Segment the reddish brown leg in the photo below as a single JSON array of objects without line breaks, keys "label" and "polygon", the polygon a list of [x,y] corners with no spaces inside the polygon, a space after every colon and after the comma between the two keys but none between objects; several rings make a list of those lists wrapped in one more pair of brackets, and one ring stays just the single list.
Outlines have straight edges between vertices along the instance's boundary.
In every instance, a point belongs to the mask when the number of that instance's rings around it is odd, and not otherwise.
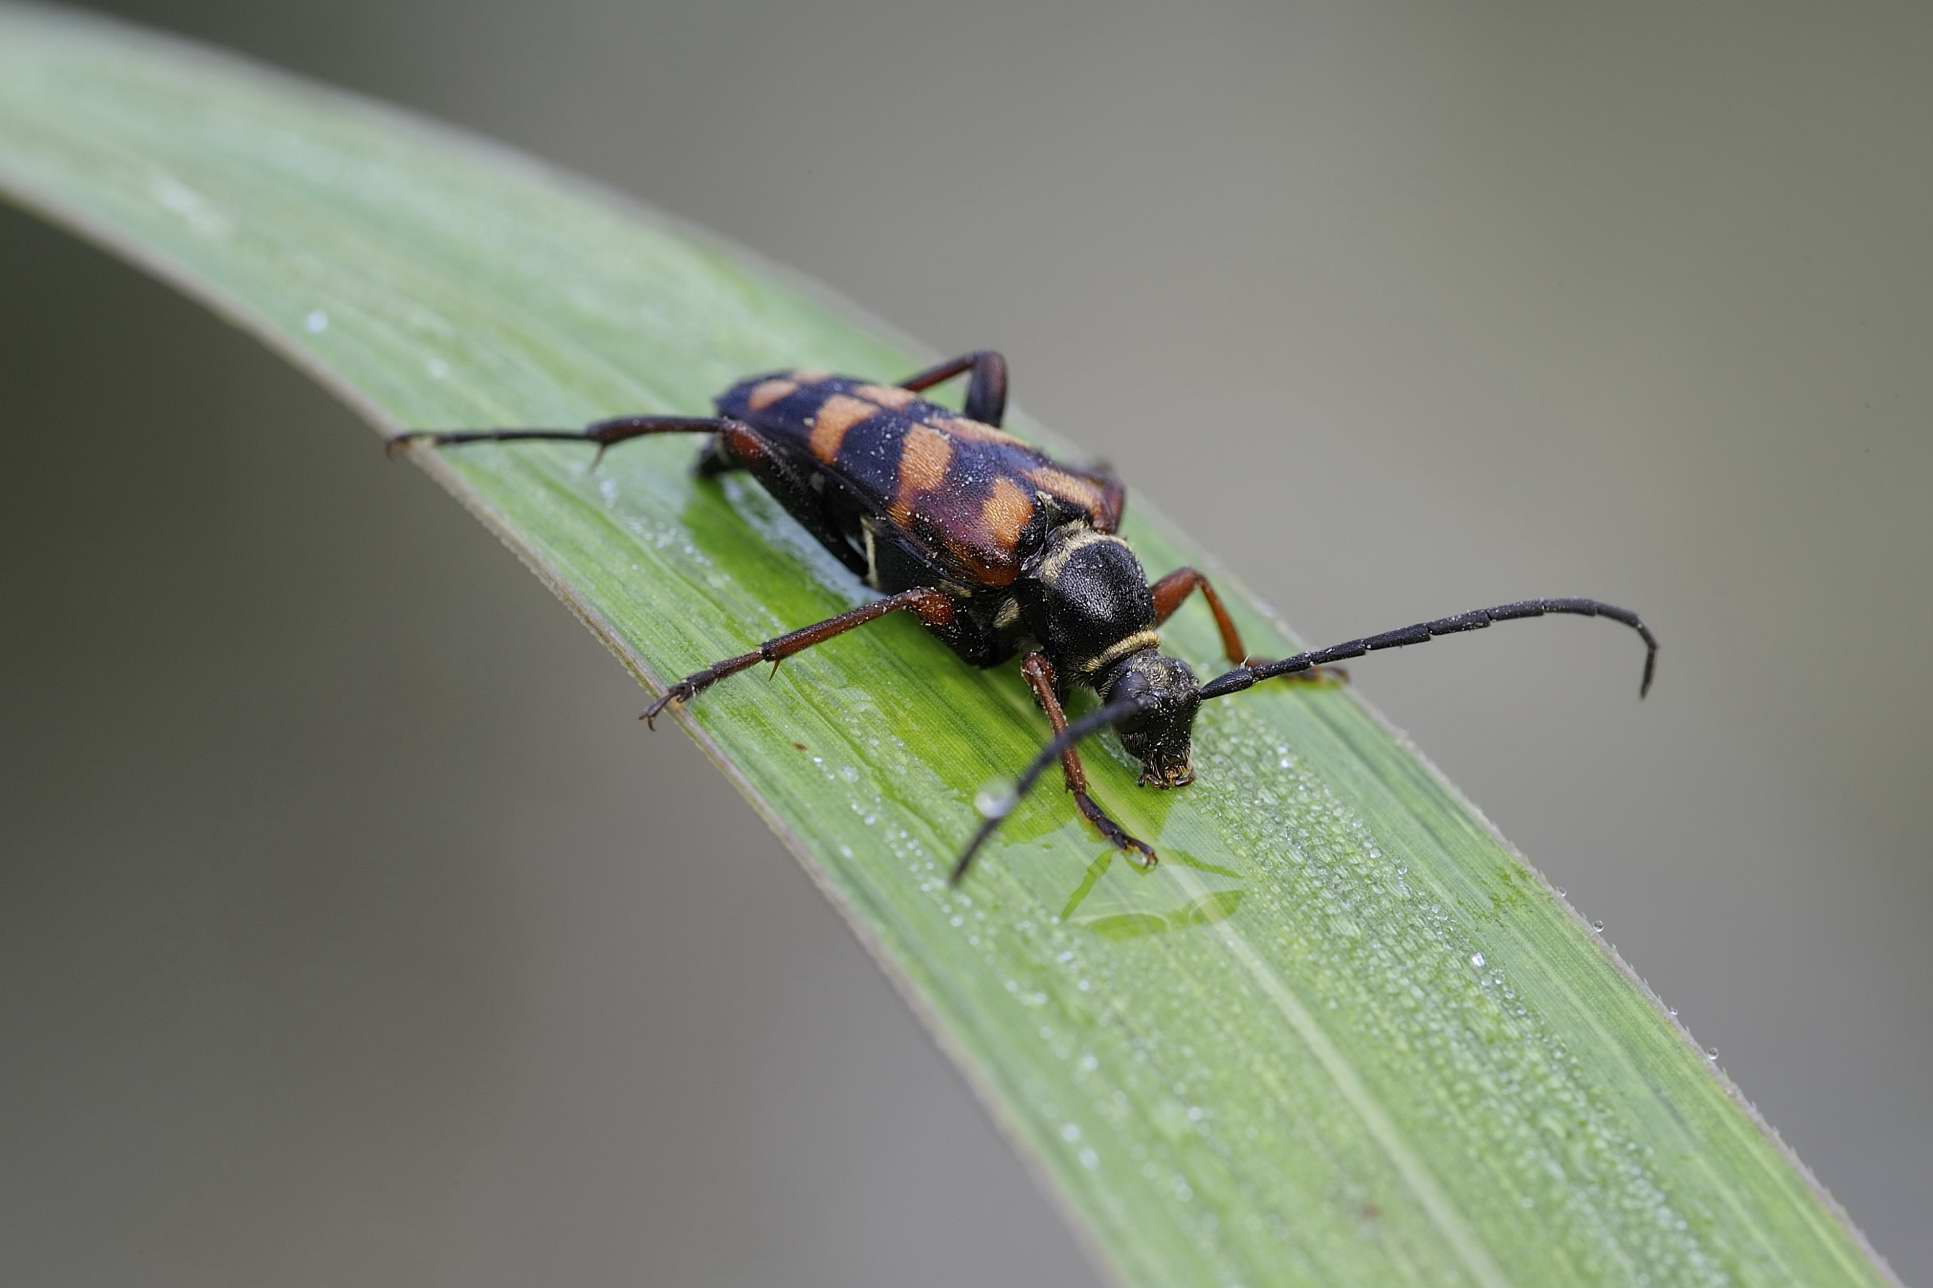
[{"label": "reddish brown leg", "polygon": [[953,600],[940,590],[914,589],[877,600],[826,620],[762,643],[756,650],[717,662],[678,681],[640,717],[650,725],[670,703],[687,701],[721,679],[747,669],[764,660],[774,663],[774,671],[785,658],[891,613],[904,611],[915,613],[926,627],[942,633],[954,622]]},{"label": "reddish brown leg", "polygon": [[[1238,632],[1221,599],[1206,576],[1191,567],[1182,567],[1159,579],[1149,587],[1154,601],[1156,624],[1163,623],[1182,605],[1190,594],[1198,589],[1206,601],[1215,620],[1227,658],[1238,667],[1249,660]],[[1347,671],[1337,667],[1316,668],[1298,674],[1313,682],[1347,682]]]},{"label": "reddish brown leg", "polygon": [[444,431],[413,431],[391,436],[384,445],[390,456],[418,442],[441,447],[486,442],[543,440],[594,443],[598,448],[592,464],[597,463],[610,446],[639,437],[669,433],[728,433],[749,428],[727,418],[650,415],[631,415],[600,420],[577,430],[524,428]]},{"label": "reddish brown leg", "polygon": [[925,369],[899,382],[901,388],[919,392],[964,373],[971,372],[964,407],[965,415],[970,419],[998,427],[1002,424],[1007,396],[1007,369],[1004,357],[995,351],[980,351],[959,356]]},{"label": "reddish brown leg", "polygon": [[1163,623],[1177,611],[1191,593],[1198,590],[1206,601],[1215,620],[1227,658],[1232,663],[1239,666],[1247,660],[1247,654],[1236,627],[1213,586],[1205,576],[1191,567],[1182,567],[1159,579],[1150,588],[1154,603],[1156,625]]},{"label": "reddish brown leg", "polygon": [[[1084,768],[1074,747],[1070,746],[1060,755],[1065,781],[1080,813],[1116,847],[1125,851],[1137,851],[1144,857],[1146,866],[1153,866],[1158,860],[1154,850],[1129,834],[1111,819],[1089,795]],[[1055,673],[1044,653],[1034,652],[1023,661],[1022,671],[1057,735],[1066,728],[1067,722],[1056,693]]]},{"label": "reddish brown leg", "polygon": [[418,442],[437,447],[477,443],[540,440],[596,444],[593,468],[611,446],[639,437],[670,433],[709,433],[714,439],[701,455],[696,468],[701,477],[711,477],[730,469],[745,468],[803,526],[858,576],[867,575],[867,561],[828,523],[823,501],[777,447],[752,426],[729,418],[637,415],[602,420],[577,430],[531,428],[408,432],[391,437],[386,446],[392,456]]}]

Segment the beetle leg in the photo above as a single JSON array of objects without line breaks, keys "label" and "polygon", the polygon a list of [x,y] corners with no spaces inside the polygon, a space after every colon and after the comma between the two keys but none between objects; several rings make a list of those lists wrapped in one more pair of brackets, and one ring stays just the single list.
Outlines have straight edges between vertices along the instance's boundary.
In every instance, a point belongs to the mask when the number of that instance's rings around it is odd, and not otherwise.
[{"label": "beetle leg", "polygon": [[[1199,590],[1214,617],[1228,659],[1238,667],[1247,661],[1247,655],[1238,631],[1219,596],[1206,576],[1192,567],[1183,567],[1168,574],[1151,585],[1157,626],[1170,618],[1194,591]],[[1340,667],[1327,667],[1301,673],[1309,682],[1346,683],[1349,675]]]},{"label": "beetle leg", "polygon": [[966,372],[971,372],[963,410],[969,419],[997,427],[1002,424],[1007,397],[1008,378],[1006,361],[1000,353],[989,350],[969,353],[929,367],[901,381],[900,388],[919,392]]},{"label": "beetle leg", "polygon": [[1190,594],[1198,590],[1207,603],[1216,623],[1228,660],[1240,666],[1248,657],[1238,631],[1219,596],[1208,579],[1193,567],[1182,567],[1162,577],[1149,587],[1154,603],[1156,625],[1162,624],[1178,610]]},{"label": "beetle leg", "polygon": [[[1083,766],[1075,748],[1071,745],[1060,755],[1066,786],[1073,795],[1077,809],[1111,844],[1124,851],[1137,851],[1145,858],[1145,866],[1153,866],[1158,860],[1154,849],[1128,833],[1112,820],[1090,796]],[[1054,668],[1043,652],[1028,654],[1022,665],[1022,672],[1047,716],[1056,735],[1066,730],[1067,722],[1057,694]]]},{"label": "beetle leg", "polygon": [[657,715],[673,702],[686,702],[719,680],[768,660],[775,666],[790,656],[894,612],[914,612],[926,628],[942,634],[954,623],[955,611],[953,601],[944,591],[922,588],[894,594],[762,643],[756,650],[719,661],[674,683],[640,718],[652,726]]},{"label": "beetle leg", "polygon": [[1094,462],[1087,467],[1087,472],[1095,477],[1101,488],[1102,500],[1095,522],[1095,530],[1109,534],[1118,532],[1126,500],[1126,487],[1114,471],[1111,465],[1105,462]]},{"label": "beetle leg", "polygon": [[822,501],[810,490],[784,452],[752,426],[730,418],[635,415],[596,421],[579,430],[545,429],[502,429],[447,431],[414,431],[390,437],[385,447],[392,456],[411,445],[452,446],[483,442],[545,440],[596,444],[595,465],[609,447],[634,438],[669,433],[709,433],[714,439],[699,456],[698,474],[709,478],[730,469],[745,468],[789,513],[857,576],[866,577],[868,570],[864,557],[828,523]]},{"label": "beetle leg", "polygon": [[610,446],[633,438],[666,433],[722,433],[739,423],[722,417],[635,415],[600,420],[577,430],[523,428],[447,431],[413,431],[393,436],[387,440],[386,449],[392,456],[400,449],[419,442],[435,446],[447,446],[483,442],[541,440],[592,443],[598,447],[596,462]]}]

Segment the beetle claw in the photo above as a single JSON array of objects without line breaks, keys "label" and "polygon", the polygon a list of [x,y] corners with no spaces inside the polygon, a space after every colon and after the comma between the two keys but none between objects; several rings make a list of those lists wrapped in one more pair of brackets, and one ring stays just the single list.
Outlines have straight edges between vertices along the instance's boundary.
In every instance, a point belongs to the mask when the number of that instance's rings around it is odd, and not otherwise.
[{"label": "beetle claw", "polygon": [[696,687],[685,681],[681,681],[669,687],[666,693],[656,700],[639,718],[647,724],[647,728],[655,731],[655,718],[675,702],[685,702],[695,695]]}]

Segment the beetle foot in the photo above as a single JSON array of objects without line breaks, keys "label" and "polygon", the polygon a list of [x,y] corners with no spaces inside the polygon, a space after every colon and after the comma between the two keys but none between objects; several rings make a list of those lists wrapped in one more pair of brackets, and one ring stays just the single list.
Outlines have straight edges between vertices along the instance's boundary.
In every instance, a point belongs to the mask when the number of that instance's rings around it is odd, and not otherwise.
[{"label": "beetle foot", "polygon": [[685,703],[695,696],[705,686],[701,683],[696,683],[690,677],[670,686],[664,695],[658,698],[639,718],[645,722],[648,728],[655,730],[655,718],[666,710],[672,703]]},{"label": "beetle foot", "polygon": [[1074,793],[1077,806],[1084,817],[1088,819],[1104,837],[1118,849],[1129,854],[1132,861],[1145,870],[1154,868],[1159,862],[1156,852],[1149,846],[1116,824],[1085,792],[1078,791]]}]

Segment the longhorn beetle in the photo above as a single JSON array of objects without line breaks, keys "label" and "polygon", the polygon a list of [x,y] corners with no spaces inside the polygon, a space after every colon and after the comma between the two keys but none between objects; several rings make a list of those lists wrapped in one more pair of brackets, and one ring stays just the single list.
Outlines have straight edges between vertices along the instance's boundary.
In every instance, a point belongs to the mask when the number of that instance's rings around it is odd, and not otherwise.
[{"label": "longhorn beetle", "polygon": [[[1055,735],[985,818],[951,871],[956,884],[1010,808],[1057,758],[1076,807],[1112,844],[1153,866],[1156,852],[1115,823],[1091,796],[1076,743],[1107,728],[1142,765],[1141,784],[1168,789],[1192,782],[1191,732],[1199,705],[1275,678],[1313,679],[1334,662],[1516,619],[1557,613],[1605,617],[1636,630],[1647,648],[1639,697],[1653,680],[1658,642],[1635,612],[1586,598],[1532,599],[1441,618],[1272,661],[1252,661],[1213,585],[1195,568],[1181,567],[1151,583],[1119,530],[1126,489],[1106,466],[1069,466],[1002,431],[1008,370],[1001,354],[983,350],[935,365],[890,386],[817,371],[781,371],[744,379],[718,396],[713,417],[637,415],[598,421],[579,430],[519,429],[406,432],[388,446],[561,439],[596,444],[598,460],[612,445],[653,434],[708,434],[695,468],[702,478],[744,469],[832,554],[883,597],[706,667],[674,683],[641,717],[649,724],[672,702],[688,702],[712,684],[764,661],[774,663],[891,613],[908,612],[970,665],[989,668],[1025,651],[1021,670]],[[1207,603],[1232,670],[1202,685],[1185,662],[1161,653],[1158,628],[1197,590]],[[918,397],[921,392],[964,373],[970,377],[962,416]],[[1103,706],[1070,724],[1063,706],[1075,684],[1095,690]]]}]

